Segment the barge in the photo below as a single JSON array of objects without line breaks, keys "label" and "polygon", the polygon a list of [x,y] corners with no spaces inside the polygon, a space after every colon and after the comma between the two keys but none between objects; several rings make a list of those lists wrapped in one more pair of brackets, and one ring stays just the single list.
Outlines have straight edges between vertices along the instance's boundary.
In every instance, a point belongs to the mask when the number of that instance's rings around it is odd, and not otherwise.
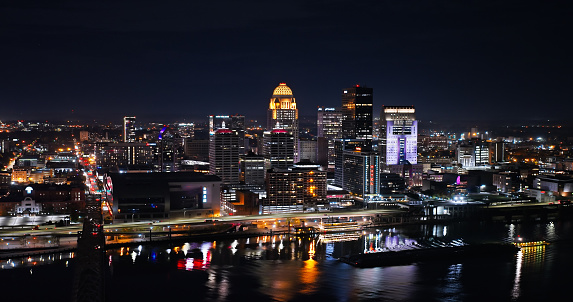
[{"label": "barge", "polygon": [[476,257],[501,257],[514,256],[521,248],[512,244],[492,243],[484,244],[472,244],[455,246],[433,247],[426,247],[411,249],[405,249],[397,251],[387,251],[350,255],[339,258],[340,261],[358,267],[373,267],[386,266],[407,265],[417,262],[439,260],[455,260]]}]

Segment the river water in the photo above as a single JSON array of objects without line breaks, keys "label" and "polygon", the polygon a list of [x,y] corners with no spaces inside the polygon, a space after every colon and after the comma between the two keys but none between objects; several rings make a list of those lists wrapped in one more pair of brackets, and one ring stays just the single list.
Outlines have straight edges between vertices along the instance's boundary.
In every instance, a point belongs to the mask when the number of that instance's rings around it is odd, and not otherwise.
[{"label": "river water", "polygon": [[[437,301],[546,301],[557,299],[570,300],[573,236],[573,223],[568,221],[545,223],[515,224],[491,223],[453,223],[445,225],[423,225],[370,229],[364,232],[316,238],[304,238],[273,236],[175,244],[160,244],[118,248],[107,251],[106,301],[158,301],[175,299],[179,301]],[[431,261],[391,267],[356,268],[335,259],[346,254],[385,249],[397,249],[417,243],[430,244],[455,241],[469,243],[492,242],[510,242],[519,238],[526,241],[549,240],[551,245],[523,249],[510,259],[494,257],[473,258],[460,261]],[[66,254],[60,261],[61,255],[44,256],[42,261],[35,259],[12,259],[10,263],[1,260],[0,282],[5,290],[27,301],[69,301],[75,259]],[[353,241],[335,242],[340,239]]]}]

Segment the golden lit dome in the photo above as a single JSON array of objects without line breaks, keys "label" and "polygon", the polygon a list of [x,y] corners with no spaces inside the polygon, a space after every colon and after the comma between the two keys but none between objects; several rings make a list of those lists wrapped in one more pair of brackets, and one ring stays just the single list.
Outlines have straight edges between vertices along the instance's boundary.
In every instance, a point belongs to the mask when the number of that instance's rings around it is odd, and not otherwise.
[{"label": "golden lit dome", "polygon": [[293,94],[291,89],[285,84],[287,83],[280,83],[279,86],[276,87],[273,92],[273,96],[292,96]]}]

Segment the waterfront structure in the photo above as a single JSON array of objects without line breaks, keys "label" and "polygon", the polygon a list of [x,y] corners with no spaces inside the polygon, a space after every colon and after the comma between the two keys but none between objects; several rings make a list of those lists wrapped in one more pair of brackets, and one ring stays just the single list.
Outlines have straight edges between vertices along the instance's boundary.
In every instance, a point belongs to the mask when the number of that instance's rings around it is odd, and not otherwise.
[{"label": "waterfront structure", "polygon": [[135,129],[135,125],[136,117],[134,116],[130,117],[126,116],[123,119],[123,141],[126,142],[135,142],[136,138]]},{"label": "waterfront structure", "polygon": [[509,193],[517,192],[519,189],[519,177],[518,173],[510,171],[505,171],[501,172],[492,174],[492,183],[496,188],[498,192]]},{"label": "waterfront structure", "polygon": [[373,132],[373,89],[371,88],[356,85],[353,87],[344,89],[342,95],[342,138],[349,139],[361,139],[372,140]]},{"label": "waterfront structure", "polygon": [[317,137],[321,138],[325,138],[327,141],[327,150],[319,150],[319,154],[327,153],[328,166],[333,168],[335,164],[335,141],[342,138],[342,112],[340,108],[336,108],[318,107],[317,116]]},{"label": "waterfront structure", "polygon": [[297,148],[299,136],[299,128],[298,111],[293,93],[290,87],[287,86],[286,83],[280,83],[274,90],[269,104],[269,108],[267,112],[267,130],[278,129],[283,129],[289,132],[293,136],[295,161],[298,161],[298,153]]},{"label": "waterfront structure", "polygon": [[414,106],[382,106],[380,121],[380,141],[379,146],[382,159],[385,165],[401,165],[409,163],[413,165],[417,164],[417,145],[418,125],[415,116],[415,110]]},{"label": "waterfront structure", "polygon": [[404,193],[406,186],[404,178],[400,177],[400,175],[395,173],[382,173],[380,176],[381,189],[380,193],[383,195],[390,195],[395,194]]},{"label": "waterfront structure", "polygon": [[556,196],[567,197],[571,197],[573,194],[573,178],[569,176],[561,175],[540,175],[535,178],[533,184],[534,188],[540,190],[548,191],[552,192]]},{"label": "waterfront structure", "polygon": [[290,132],[284,129],[273,129],[275,130],[263,132],[263,155],[265,159],[265,169],[278,168],[287,168],[293,165],[295,161],[294,158],[294,137]]},{"label": "waterfront structure", "polygon": [[210,137],[210,143],[209,166],[210,174],[216,175],[220,177],[223,184],[234,184],[239,183],[240,170],[239,163],[239,155],[240,151],[239,142],[239,137],[236,131],[225,128],[222,128],[215,131],[214,135]]},{"label": "waterfront structure", "polygon": [[295,165],[289,169],[275,168],[267,171],[266,187],[267,191],[267,198],[262,200],[262,214],[282,213],[291,212],[302,212],[305,208],[314,207],[319,203],[326,203],[327,183],[326,184],[327,177],[326,172],[320,170],[320,166],[307,163],[305,164]]},{"label": "waterfront structure", "polygon": [[199,217],[211,217],[219,214],[220,206],[220,192],[221,180],[218,176],[192,172],[155,172],[153,173],[109,173],[104,176],[104,186],[106,199],[113,209],[114,219],[121,221],[132,221],[143,218],[147,219],[172,217],[176,216]]}]

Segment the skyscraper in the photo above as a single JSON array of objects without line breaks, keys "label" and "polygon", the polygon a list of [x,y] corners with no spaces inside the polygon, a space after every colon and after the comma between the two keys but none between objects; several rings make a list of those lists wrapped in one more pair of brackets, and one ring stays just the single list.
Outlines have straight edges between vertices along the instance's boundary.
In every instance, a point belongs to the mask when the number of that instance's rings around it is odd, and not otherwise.
[{"label": "skyscraper", "polygon": [[[322,137],[326,139],[328,143],[328,166],[334,167],[335,161],[335,141],[342,138],[342,111],[338,108],[332,108],[318,107],[317,116],[317,137]],[[319,150],[319,153],[323,153],[325,150]]]},{"label": "skyscraper", "polygon": [[125,116],[123,120],[123,136],[124,142],[135,142],[136,137],[135,132],[135,123],[136,117],[129,117]]},{"label": "skyscraper", "polygon": [[231,130],[236,132],[239,138],[239,149],[240,155],[245,155],[245,117],[242,115],[209,115],[209,134],[212,136],[219,129],[223,128],[227,128]]},{"label": "skyscraper", "polygon": [[280,129],[284,129],[291,133],[294,139],[294,150],[295,162],[298,162],[298,154],[297,149],[299,134],[298,110],[296,107],[296,102],[291,89],[284,83],[280,83],[274,90],[271,98],[267,115],[267,130]]},{"label": "skyscraper", "polygon": [[371,88],[363,87],[359,85],[355,85],[355,87],[344,89],[342,95],[342,137],[346,139],[363,139],[372,140],[373,120],[373,89]]},{"label": "skyscraper", "polygon": [[210,137],[209,158],[210,174],[218,175],[221,179],[223,184],[234,184],[239,183],[240,170],[239,161],[239,139],[237,132],[226,128],[222,128],[214,132],[213,136]]},{"label": "skyscraper", "polygon": [[387,165],[417,164],[417,121],[415,118],[415,110],[414,106],[383,106],[380,119],[380,149],[383,162]]},{"label": "skyscraper", "polygon": [[294,163],[294,140],[293,135],[286,130],[282,129],[276,129],[274,130],[265,132],[263,136],[263,152],[265,159],[265,169],[278,168],[290,168]]}]

